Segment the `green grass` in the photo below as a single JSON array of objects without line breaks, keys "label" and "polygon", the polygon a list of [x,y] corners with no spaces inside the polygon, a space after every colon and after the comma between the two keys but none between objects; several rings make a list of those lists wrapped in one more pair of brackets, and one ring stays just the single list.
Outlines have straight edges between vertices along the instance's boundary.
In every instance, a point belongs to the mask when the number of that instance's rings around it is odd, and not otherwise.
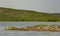
[{"label": "green grass", "polygon": [[28,10],[20,10],[8,8],[4,8],[0,7],[0,21],[35,21],[48,22],[55,22],[60,21],[60,17],[56,17],[56,16],[49,15],[46,13],[44,13],[40,12],[40,13],[36,11]]}]

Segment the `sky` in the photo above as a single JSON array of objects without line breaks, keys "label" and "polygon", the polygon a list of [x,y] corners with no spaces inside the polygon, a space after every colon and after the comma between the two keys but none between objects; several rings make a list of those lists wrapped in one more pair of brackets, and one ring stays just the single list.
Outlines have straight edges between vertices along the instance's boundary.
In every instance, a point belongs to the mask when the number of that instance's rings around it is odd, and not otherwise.
[{"label": "sky", "polygon": [[4,7],[11,8],[20,9],[29,10],[40,11],[38,12],[42,11],[40,12],[52,13],[60,13],[60,0],[0,0],[0,7]]}]

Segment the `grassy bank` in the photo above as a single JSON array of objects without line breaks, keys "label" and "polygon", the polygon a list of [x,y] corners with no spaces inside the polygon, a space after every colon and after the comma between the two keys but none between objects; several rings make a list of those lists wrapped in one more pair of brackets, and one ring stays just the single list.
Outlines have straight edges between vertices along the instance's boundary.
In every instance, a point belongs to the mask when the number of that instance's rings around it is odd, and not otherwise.
[{"label": "grassy bank", "polygon": [[43,13],[35,11],[27,10],[20,10],[8,8],[4,8],[0,7],[0,21],[38,21],[45,22],[43,21],[48,22],[46,21],[51,22],[55,22],[60,21],[60,17],[53,16],[51,15],[46,14],[48,13]]}]

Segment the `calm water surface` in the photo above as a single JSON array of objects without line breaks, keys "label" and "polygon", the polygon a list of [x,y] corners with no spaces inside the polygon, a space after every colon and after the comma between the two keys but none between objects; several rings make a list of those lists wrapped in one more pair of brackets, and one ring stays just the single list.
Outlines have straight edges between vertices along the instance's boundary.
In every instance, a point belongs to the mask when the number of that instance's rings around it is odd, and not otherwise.
[{"label": "calm water surface", "polygon": [[2,29],[4,26],[11,26],[22,27],[35,25],[40,24],[48,24],[49,25],[56,24],[60,25],[60,22],[0,22],[0,36],[60,36],[60,32],[44,32],[32,31],[6,31]]}]

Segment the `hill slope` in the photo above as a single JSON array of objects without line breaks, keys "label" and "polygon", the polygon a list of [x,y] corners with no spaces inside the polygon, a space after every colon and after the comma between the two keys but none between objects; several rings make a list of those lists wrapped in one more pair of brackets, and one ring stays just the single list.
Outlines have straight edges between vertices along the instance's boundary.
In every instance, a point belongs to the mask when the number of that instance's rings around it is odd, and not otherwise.
[{"label": "hill slope", "polygon": [[4,8],[0,7],[0,21],[60,21],[60,18],[55,16],[49,15],[47,13],[43,13],[39,12],[41,13],[35,11],[27,10],[19,10],[8,8]]}]

